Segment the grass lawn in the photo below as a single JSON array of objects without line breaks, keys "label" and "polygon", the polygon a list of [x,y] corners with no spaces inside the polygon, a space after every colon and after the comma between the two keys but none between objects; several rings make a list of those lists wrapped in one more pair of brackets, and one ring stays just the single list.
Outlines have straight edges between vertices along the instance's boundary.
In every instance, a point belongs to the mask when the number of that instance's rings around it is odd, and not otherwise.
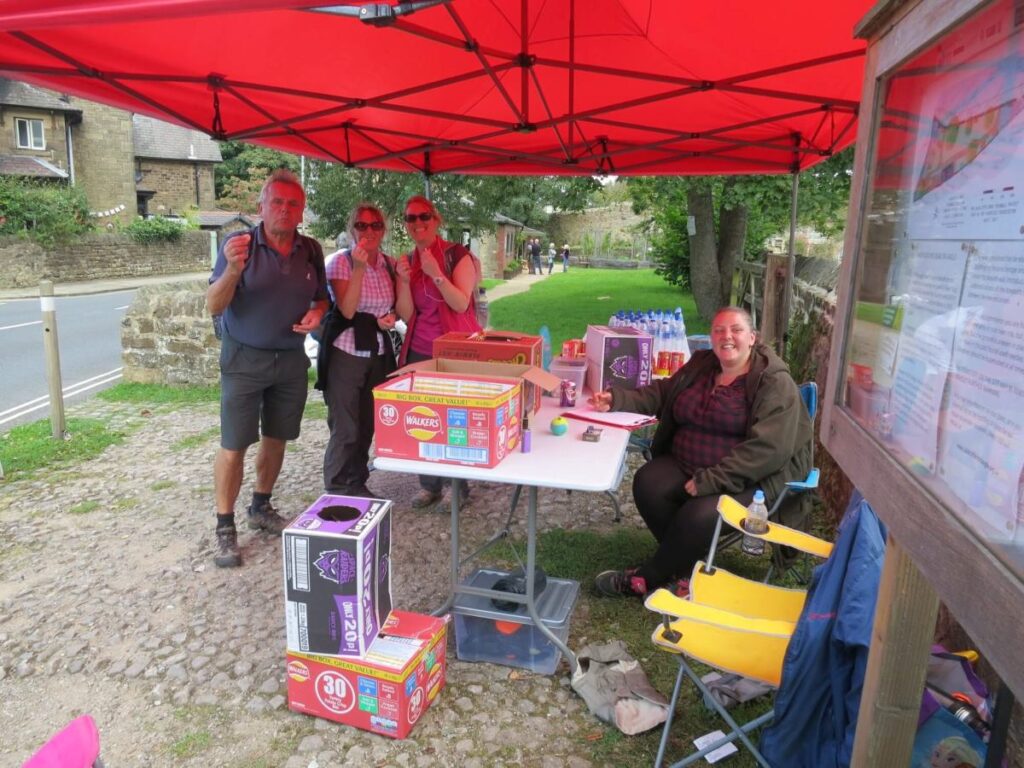
[{"label": "grass lawn", "polygon": [[708,332],[708,325],[698,317],[693,297],[681,289],[670,285],[651,270],[609,270],[576,268],[564,273],[556,272],[546,279],[535,284],[527,291],[490,302],[490,323],[493,328],[536,334],[542,325],[547,325],[551,335],[553,351],[559,350],[563,340],[584,337],[587,324],[607,324],[610,315],[619,310],[674,309],[681,306],[689,334]]}]

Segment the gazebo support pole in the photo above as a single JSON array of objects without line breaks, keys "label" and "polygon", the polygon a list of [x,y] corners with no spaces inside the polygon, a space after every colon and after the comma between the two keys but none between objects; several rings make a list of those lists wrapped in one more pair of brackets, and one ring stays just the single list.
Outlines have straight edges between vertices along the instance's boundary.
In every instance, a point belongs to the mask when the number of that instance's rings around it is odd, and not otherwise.
[{"label": "gazebo support pole", "polygon": [[783,292],[783,304],[777,326],[777,334],[775,338],[777,352],[780,356],[784,355],[790,320],[792,312],[795,274],[795,243],[798,209],[799,171],[797,168],[792,175],[792,181],[789,244],[785,282]]}]

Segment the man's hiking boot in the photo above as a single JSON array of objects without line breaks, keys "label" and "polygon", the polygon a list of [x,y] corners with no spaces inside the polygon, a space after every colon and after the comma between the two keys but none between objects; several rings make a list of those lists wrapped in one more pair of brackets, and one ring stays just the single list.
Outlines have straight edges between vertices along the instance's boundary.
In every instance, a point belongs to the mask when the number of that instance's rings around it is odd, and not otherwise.
[{"label": "man's hiking boot", "polygon": [[599,573],[595,579],[595,589],[599,595],[613,597],[618,596],[643,597],[647,594],[646,580],[639,573],[639,567],[623,570],[610,570]]},{"label": "man's hiking boot", "polygon": [[242,561],[237,542],[236,528],[232,527],[218,528],[216,532],[216,553],[214,557],[215,565],[222,568],[237,567],[241,565]]},{"label": "man's hiking boot", "polygon": [[247,513],[248,527],[253,530],[262,530],[274,534],[280,534],[290,521],[277,514],[277,510],[268,501],[259,505],[254,501],[250,506]]},{"label": "man's hiking boot", "polygon": [[[463,481],[459,484],[459,503],[460,509],[468,504],[470,492],[469,485],[467,482]],[[450,508],[452,498],[451,493],[452,486],[449,486],[443,500],[445,508]]]},{"label": "man's hiking boot", "polygon": [[434,505],[441,500],[442,496],[441,492],[421,489],[411,502],[411,506],[415,509],[423,509]]}]

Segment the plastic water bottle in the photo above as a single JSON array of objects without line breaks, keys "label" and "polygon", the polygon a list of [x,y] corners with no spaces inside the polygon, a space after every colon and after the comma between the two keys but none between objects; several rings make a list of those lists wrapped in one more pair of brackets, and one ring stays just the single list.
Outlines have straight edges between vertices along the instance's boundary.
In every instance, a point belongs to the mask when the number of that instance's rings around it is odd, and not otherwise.
[{"label": "plastic water bottle", "polygon": [[476,304],[476,314],[478,323],[482,329],[486,329],[489,324],[489,304],[485,288],[481,285],[478,291],[478,296]]},{"label": "plastic water bottle", "polygon": [[[767,509],[765,505],[765,498],[763,493],[760,489],[755,492],[753,500],[747,509],[747,515],[743,522],[744,529],[750,533],[761,534],[765,533],[768,527],[767,520]],[[742,551],[748,555],[761,556],[765,551],[765,540],[752,536],[744,535],[742,543]]]},{"label": "plastic water bottle", "polygon": [[676,351],[682,352],[685,356],[685,360],[689,360],[691,356],[691,351],[689,347],[683,315],[681,308],[677,307],[674,312],[673,319],[674,330],[676,338]]}]

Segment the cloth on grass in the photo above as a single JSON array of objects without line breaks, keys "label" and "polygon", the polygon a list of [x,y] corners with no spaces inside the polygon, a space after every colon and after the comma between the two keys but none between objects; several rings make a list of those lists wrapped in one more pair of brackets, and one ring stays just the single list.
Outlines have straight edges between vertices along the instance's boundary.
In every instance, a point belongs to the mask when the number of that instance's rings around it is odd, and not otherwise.
[{"label": "cloth on grass", "polygon": [[601,720],[613,724],[626,735],[636,735],[664,722],[668,714],[668,699],[652,687],[639,663],[628,652],[622,640],[605,644],[588,644],[577,654],[578,666],[572,677],[571,685],[585,702],[592,713]]}]

